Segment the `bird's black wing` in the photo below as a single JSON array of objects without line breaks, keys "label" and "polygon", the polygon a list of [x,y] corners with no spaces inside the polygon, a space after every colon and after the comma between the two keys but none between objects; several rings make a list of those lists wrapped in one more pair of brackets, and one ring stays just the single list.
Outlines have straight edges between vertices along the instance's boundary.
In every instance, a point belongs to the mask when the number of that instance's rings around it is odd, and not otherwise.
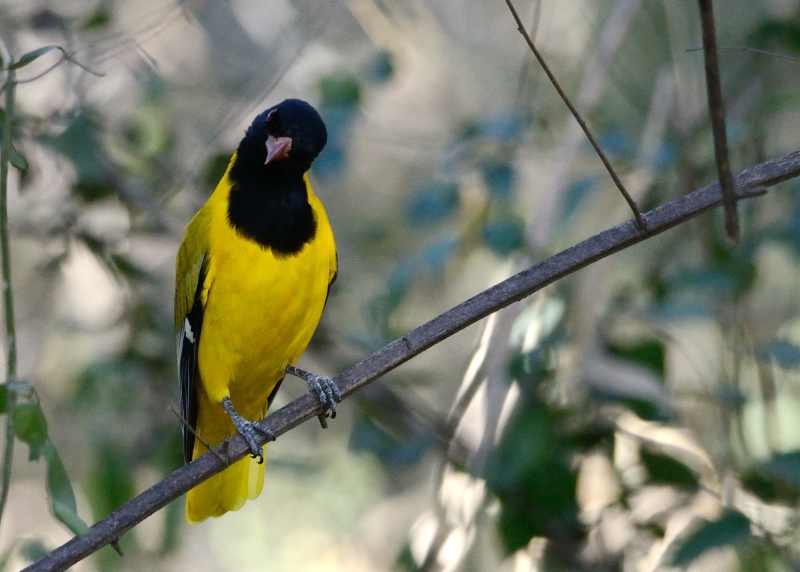
[{"label": "bird's black wing", "polygon": [[336,269],[332,277],[330,278],[326,294],[325,303],[324,301],[323,309],[324,310],[327,304],[328,298],[329,298],[331,289],[338,277],[338,251],[335,255],[336,259]]},{"label": "bird's black wing", "polygon": [[204,309],[201,297],[206,275],[206,259],[204,258],[201,265],[192,305],[184,320],[183,326],[179,334],[178,344],[179,350],[178,358],[179,366],[182,425],[182,437],[184,458],[187,463],[192,460],[195,436],[193,432],[197,425],[198,406],[197,401],[197,386],[200,382],[200,376],[198,360],[200,340],[202,328]]}]

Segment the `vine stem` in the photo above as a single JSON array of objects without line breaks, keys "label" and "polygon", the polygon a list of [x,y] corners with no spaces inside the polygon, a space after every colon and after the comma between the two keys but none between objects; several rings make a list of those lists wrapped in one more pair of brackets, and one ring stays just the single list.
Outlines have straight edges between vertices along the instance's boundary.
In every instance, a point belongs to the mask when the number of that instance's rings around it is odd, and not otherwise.
[{"label": "vine stem", "polygon": [[14,94],[15,86],[13,69],[9,69],[7,80],[4,87],[5,99],[2,134],[2,154],[0,158],[0,258],[2,258],[2,291],[6,340],[6,418],[5,447],[3,456],[2,481],[0,488],[0,524],[4,513],[10,486],[15,436],[14,419],[16,400],[14,385],[17,374],[17,352],[11,271],[7,200],[9,159],[12,148],[12,127],[14,108]]}]

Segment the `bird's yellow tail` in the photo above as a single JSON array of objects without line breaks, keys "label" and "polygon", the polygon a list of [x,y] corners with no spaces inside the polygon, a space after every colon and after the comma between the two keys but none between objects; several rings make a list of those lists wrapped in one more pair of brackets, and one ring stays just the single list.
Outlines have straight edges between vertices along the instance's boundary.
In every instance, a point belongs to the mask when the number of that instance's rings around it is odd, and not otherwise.
[{"label": "bird's yellow tail", "polygon": [[[229,511],[239,510],[246,500],[255,498],[262,492],[264,480],[265,463],[259,464],[257,460],[246,456],[226,469],[190,490],[187,495],[186,508],[186,518],[189,523],[198,523],[209,517],[217,517]],[[205,453],[207,448],[196,439],[192,458],[194,459]],[[266,446],[262,450],[266,456]]]}]

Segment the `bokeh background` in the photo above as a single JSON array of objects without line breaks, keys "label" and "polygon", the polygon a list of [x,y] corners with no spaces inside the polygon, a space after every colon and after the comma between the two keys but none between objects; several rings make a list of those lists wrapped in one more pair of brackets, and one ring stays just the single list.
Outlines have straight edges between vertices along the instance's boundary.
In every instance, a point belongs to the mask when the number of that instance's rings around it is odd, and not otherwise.
[{"label": "bokeh background", "polygon": [[[401,333],[528,265],[630,216],[627,208],[524,44],[503,2],[429,0],[254,1],[13,1],[0,2],[0,31],[7,61],[46,45],[60,45],[85,68],[68,62],[17,88],[9,201],[20,368],[13,481],[0,532],[0,564],[13,571],[70,538],[83,521],[91,524],[180,465],[172,312],[173,262],[183,227],[210,193],[231,152],[256,112],[286,97],[306,98],[320,109],[332,137],[312,172],[337,234],[341,268],[321,326],[301,365],[331,376]],[[185,524],[181,499],[121,538],[124,559],[107,547],[75,570],[405,570],[796,570],[800,565],[797,527],[800,492],[800,184],[787,181],[764,198],[739,204],[743,238],[736,248],[725,240],[717,211],[592,266],[452,337],[346,401],[327,432],[308,422],[271,445],[265,492],[236,513],[192,527]],[[696,3],[631,0],[519,1],[518,7],[543,53],[637,199],[646,209],[716,179]],[[800,3],[796,0],[726,0],[715,3],[733,170],[797,149],[800,126]],[[20,82],[46,71],[60,54],[50,50],[17,71]],[[303,394],[303,382],[284,383],[277,405]]]}]

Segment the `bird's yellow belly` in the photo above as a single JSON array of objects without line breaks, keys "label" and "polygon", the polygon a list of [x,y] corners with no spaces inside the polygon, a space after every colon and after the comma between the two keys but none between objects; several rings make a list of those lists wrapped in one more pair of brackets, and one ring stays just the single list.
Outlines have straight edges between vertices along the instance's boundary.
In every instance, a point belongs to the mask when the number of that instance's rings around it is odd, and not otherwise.
[{"label": "bird's yellow belly", "polygon": [[228,242],[228,248],[218,250],[215,258],[210,261],[206,293],[208,301],[204,317],[200,348],[199,365],[203,388],[210,399],[218,404],[227,394],[243,415],[254,419],[264,413],[267,398],[283,375],[287,365],[296,361],[306,348],[320,319],[327,293],[329,254],[312,242],[295,256],[277,258],[268,250],[238,238]]}]

